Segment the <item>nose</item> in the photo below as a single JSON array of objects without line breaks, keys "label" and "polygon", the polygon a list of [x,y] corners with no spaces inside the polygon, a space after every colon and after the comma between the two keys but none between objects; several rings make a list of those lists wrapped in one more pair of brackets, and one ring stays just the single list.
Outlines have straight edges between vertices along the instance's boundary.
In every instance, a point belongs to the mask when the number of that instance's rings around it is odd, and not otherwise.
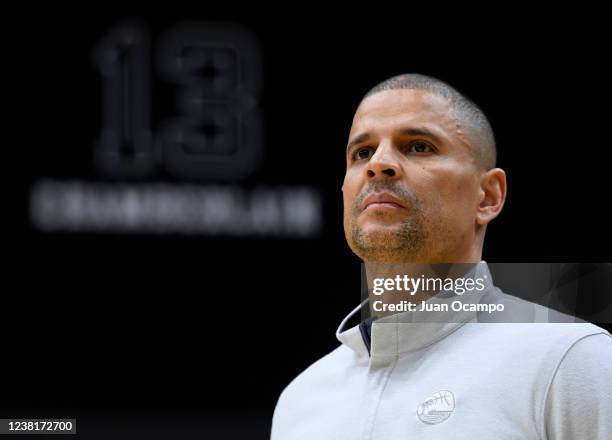
[{"label": "nose", "polygon": [[400,178],[402,172],[398,162],[394,156],[394,153],[390,144],[380,144],[373,155],[368,162],[364,171],[368,180],[396,180]]}]

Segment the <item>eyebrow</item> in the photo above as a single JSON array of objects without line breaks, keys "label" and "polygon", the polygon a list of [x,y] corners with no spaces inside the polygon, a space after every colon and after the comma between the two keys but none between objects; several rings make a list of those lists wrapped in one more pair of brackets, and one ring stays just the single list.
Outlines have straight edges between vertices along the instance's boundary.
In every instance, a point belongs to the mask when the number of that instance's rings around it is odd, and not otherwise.
[{"label": "eyebrow", "polygon": [[372,137],[372,136],[369,132],[365,132],[359,135],[358,135],[349,142],[346,149],[347,153],[351,147],[355,145],[366,141]]},{"label": "eyebrow", "polygon": [[[431,138],[435,140],[439,140],[439,137],[429,130],[425,128],[421,127],[410,127],[399,131],[398,134],[401,135],[418,136],[422,136]],[[358,135],[349,142],[346,149],[348,153],[348,151],[351,147],[355,145],[366,141],[372,137],[372,134],[368,132],[365,132],[359,135]]]}]

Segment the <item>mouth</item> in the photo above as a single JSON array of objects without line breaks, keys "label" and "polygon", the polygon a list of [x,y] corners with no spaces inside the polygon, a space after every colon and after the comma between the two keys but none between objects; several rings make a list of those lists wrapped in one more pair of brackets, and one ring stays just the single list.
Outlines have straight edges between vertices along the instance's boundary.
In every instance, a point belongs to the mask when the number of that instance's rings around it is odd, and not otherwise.
[{"label": "mouth", "polygon": [[365,198],[361,205],[361,210],[366,211],[375,209],[392,210],[396,210],[401,209],[405,207],[399,199],[391,194],[387,192],[382,192],[378,193],[373,193]]}]

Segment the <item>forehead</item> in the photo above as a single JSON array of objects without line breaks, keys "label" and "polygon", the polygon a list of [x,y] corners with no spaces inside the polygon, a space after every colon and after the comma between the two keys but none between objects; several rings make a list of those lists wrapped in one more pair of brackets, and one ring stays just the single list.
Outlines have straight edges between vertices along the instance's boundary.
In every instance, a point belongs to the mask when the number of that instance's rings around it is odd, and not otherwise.
[{"label": "forehead", "polygon": [[444,98],[423,90],[395,89],[378,92],[364,99],[356,111],[351,129],[351,134],[364,131],[377,132],[403,127],[412,123],[417,124],[434,125],[451,135],[455,131],[456,123],[451,115],[449,102]]}]

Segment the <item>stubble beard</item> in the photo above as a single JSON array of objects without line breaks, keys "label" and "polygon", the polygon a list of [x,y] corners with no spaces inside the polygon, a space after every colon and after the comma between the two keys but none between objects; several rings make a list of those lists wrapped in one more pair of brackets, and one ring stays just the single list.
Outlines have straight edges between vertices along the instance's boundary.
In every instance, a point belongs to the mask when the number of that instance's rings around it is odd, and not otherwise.
[{"label": "stubble beard", "polygon": [[[351,232],[353,251],[365,261],[392,263],[415,261],[421,261],[426,254],[427,234],[425,227],[424,214],[418,199],[411,193],[401,188],[377,185],[374,185],[356,199],[352,207]],[[388,190],[405,202],[410,211],[408,217],[404,219],[399,226],[384,228],[376,231],[366,232],[361,229],[357,223],[357,218],[361,212],[360,206],[364,198],[369,194],[378,190]],[[373,213],[382,217],[385,213]]]}]

